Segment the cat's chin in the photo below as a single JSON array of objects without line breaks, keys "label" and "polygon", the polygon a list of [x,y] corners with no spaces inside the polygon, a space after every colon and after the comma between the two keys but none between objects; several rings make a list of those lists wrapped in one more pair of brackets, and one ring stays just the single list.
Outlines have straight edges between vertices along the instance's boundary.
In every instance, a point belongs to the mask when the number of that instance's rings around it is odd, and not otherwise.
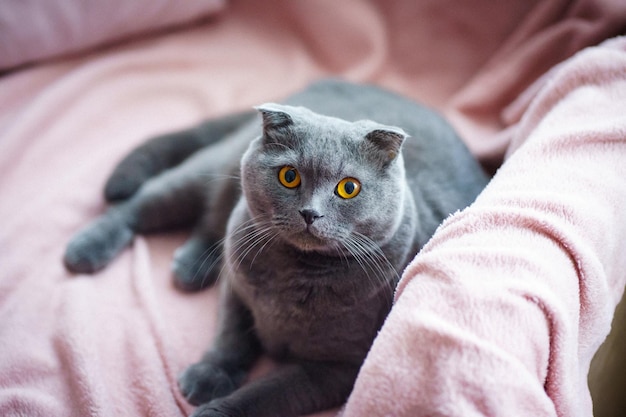
[{"label": "cat's chin", "polygon": [[334,240],[319,236],[309,231],[302,231],[304,232],[299,232],[288,234],[286,239],[290,245],[294,246],[297,249],[304,252],[326,252],[333,251],[336,246],[333,244]]}]

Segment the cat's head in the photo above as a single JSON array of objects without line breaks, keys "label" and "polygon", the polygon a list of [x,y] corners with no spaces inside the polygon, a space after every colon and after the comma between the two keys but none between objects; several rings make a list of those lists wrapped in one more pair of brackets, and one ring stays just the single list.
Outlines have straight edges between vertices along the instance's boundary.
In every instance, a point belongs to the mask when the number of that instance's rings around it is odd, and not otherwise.
[{"label": "cat's head", "polygon": [[324,252],[342,250],[346,241],[359,242],[365,236],[380,245],[389,240],[399,226],[403,215],[406,187],[401,147],[407,136],[401,129],[382,125],[369,121],[350,122],[317,114],[305,108],[266,103],[256,109],[262,114],[263,134],[252,142],[242,161],[242,187],[251,214],[257,223],[274,228],[278,238],[301,250]]}]

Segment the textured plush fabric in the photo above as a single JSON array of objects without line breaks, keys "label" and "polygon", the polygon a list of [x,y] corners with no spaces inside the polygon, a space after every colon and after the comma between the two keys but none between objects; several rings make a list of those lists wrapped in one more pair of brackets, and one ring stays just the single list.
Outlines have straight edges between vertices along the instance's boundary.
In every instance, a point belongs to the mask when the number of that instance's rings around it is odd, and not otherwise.
[{"label": "textured plush fabric", "polygon": [[[624,39],[592,47],[625,31],[626,5],[623,1],[392,1],[231,1],[213,20],[175,32],[133,39],[113,47],[25,67],[0,76],[0,356],[0,416],[180,416],[192,410],[177,391],[176,375],[201,355],[214,333],[217,290],[190,295],[174,289],[168,267],[173,251],[189,232],[141,237],[106,269],[92,277],[70,275],[60,260],[69,237],[104,209],[101,187],[116,161],[151,135],[186,127],[203,119],[284,97],[318,77],[330,75],[382,85],[441,109],[488,168],[500,170],[475,205],[448,220],[404,274],[394,308],[372,349],[344,411],[347,416],[521,415],[546,416],[591,416],[586,377],[591,356],[608,332],[613,310],[624,288],[624,197],[626,78]],[[18,13],[20,6],[8,4],[0,13]],[[65,27],[60,19],[53,27],[60,37]]]}]

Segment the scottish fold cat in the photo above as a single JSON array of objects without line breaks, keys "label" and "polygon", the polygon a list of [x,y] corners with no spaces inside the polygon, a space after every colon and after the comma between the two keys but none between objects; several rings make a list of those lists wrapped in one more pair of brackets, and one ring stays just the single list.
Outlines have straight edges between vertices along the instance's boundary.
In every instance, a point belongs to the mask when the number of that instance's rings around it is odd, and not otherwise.
[{"label": "scottish fold cat", "polygon": [[[328,80],[316,83],[281,104],[267,103],[256,108],[261,117],[246,113],[211,121],[193,129],[156,138],[134,150],[115,169],[104,189],[112,207],[69,242],[64,261],[68,269],[78,272],[93,272],[103,267],[132,240],[133,235],[193,224],[195,228],[189,240],[174,254],[173,269],[177,286],[192,291],[219,281],[221,294],[218,331],[208,352],[179,377],[180,390],[191,403],[199,405],[193,416],[296,416],[338,406],[346,399],[373,340],[391,307],[393,292],[401,272],[447,215],[470,204],[487,183],[485,174],[452,129],[438,114],[409,100],[375,87]],[[248,372],[261,354],[268,354],[281,364],[276,371],[244,385]]]}]

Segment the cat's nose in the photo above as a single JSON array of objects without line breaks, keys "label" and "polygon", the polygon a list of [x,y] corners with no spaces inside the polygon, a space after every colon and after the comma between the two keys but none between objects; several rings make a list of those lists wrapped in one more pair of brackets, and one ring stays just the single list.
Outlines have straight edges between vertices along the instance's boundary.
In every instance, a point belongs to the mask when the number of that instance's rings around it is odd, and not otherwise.
[{"label": "cat's nose", "polygon": [[305,221],[307,225],[311,225],[314,221],[324,216],[322,215],[315,210],[311,209],[302,209],[304,210],[299,210],[300,215],[301,214]]}]

